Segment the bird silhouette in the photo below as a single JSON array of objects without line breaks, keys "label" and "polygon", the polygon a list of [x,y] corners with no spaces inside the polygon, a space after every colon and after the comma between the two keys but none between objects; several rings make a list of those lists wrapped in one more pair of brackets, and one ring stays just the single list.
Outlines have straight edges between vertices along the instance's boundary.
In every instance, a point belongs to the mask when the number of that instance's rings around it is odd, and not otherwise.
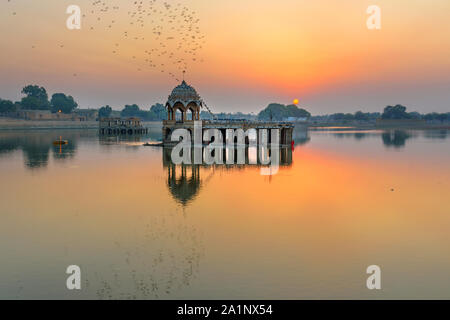
[{"label": "bird silhouette", "polygon": [[[92,33],[91,37],[98,37],[104,39],[114,38],[110,45],[109,52],[114,56],[122,59],[127,58],[132,65],[139,71],[152,70],[165,74],[178,81],[177,75],[186,70],[194,63],[200,63],[204,61],[201,52],[205,43],[205,37],[200,28],[200,20],[197,16],[197,12],[180,3],[158,0],[94,0],[89,2],[88,7],[83,10],[82,18],[83,24],[87,26],[86,31]],[[63,55],[67,53],[64,49],[69,43],[60,43],[56,45]],[[15,5],[13,0],[7,0],[12,15],[18,16],[17,11],[10,7]],[[35,49],[39,43],[35,43],[30,48]],[[63,42],[71,40],[66,37]],[[129,54],[130,50],[134,54]]]}]

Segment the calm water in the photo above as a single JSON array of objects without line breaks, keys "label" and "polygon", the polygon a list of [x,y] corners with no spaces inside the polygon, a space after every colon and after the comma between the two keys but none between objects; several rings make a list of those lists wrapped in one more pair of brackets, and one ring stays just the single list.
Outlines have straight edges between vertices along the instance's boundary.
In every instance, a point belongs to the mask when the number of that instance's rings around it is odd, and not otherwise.
[{"label": "calm water", "polygon": [[[178,167],[171,164],[162,148],[140,146],[142,142],[160,139],[160,129],[156,128],[147,136],[133,141],[100,140],[95,131],[46,131],[0,132],[0,250],[1,256],[0,281],[0,298],[128,299],[265,298],[450,298],[450,131],[359,131],[340,128],[310,131],[295,130],[295,150],[284,155],[282,165],[275,176],[263,176],[257,166]],[[66,290],[66,267],[74,263],[82,268],[82,290],[75,292]],[[366,287],[366,267],[374,263],[382,268],[382,291],[369,291]],[[60,135],[70,143],[60,149],[51,144]]]}]

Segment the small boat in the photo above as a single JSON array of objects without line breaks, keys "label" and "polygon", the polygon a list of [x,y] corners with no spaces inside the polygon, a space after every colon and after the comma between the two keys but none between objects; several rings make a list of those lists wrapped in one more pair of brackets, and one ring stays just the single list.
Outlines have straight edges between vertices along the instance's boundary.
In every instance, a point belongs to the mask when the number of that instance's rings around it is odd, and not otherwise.
[{"label": "small boat", "polygon": [[68,141],[66,140],[62,140],[62,138],[61,136],[59,140],[55,140],[53,143],[53,145],[59,145],[59,146],[68,144]]},{"label": "small boat", "polygon": [[160,142],[154,142],[152,143],[148,142],[142,145],[145,146],[150,146],[157,147],[162,146],[164,145]]}]

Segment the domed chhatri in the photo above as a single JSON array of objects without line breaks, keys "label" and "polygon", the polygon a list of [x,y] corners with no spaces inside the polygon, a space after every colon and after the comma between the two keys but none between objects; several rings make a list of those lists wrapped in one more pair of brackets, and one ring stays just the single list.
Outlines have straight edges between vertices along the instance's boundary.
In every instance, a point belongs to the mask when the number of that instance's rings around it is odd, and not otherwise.
[{"label": "domed chhatri", "polygon": [[249,144],[249,130],[254,129],[257,133],[257,137],[260,137],[259,130],[265,130],[268,135],[267,141],[272,142],[271,132],[278,129],[280,131],[278,135],[273,137],[278,140],[278,144],[289,146],[292,141],[293,123],[278,122],[242,121],[221,120],[217,119],[211,120],[200,120],[200,112],[203,107],[213,115],[208,107],[194,88],[186,83],[183,78],[182,83],[173,89],[169,96],[165,106],[167,111],[167,120],[163,121],[162,131],[163,145],[170,146],[175,145],[179,143],[179,139],[172,140],[172,133],[178,129],[185,129],[190,133],[190,137],[193,143],[197,132],[201,134],[203,144],[203,134],[204,130],[220,130],[222,137],[227,137],[230,130],[242,129],[246,134],[245,143]]},{"label": "domed chhatri", "polygon": [[[188,85],[183,79],[181,84],[174,88],[172,92],[168,98],[166,105],[168,113],[168,121],[173,121],[182,122],[189,121],[200,120],[200,110],[203,105],[201,98],[193,87]],[[178,110],[180,114],[177,118],[176,114]]]}]

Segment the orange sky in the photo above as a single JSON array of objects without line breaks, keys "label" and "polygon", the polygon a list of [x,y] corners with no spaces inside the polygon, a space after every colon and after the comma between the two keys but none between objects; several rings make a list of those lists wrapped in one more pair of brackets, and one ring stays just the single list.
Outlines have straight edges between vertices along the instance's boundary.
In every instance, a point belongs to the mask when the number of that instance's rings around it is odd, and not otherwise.
[{"label": "orange sky", "polygon": [[[321,0],[317,1],[283,0],[202,1],[198,0],[168,1],[175,9],[178,3],[187,8],[189,14],[199,20],[197,37],[203,37],[194,62],[192,56],[176,49],[166,33],[173,26],[180,27],[184,22],[174,18],[171,24],[160,19],[165,12],[163,1],[156,0],[153,10],[144,16],[145,28],[130,24],[130,13],[135,10],[134,1],[102,0],[109,7],[108,12],[99,12],[100,6],[86,0],[55,1],[45,0],[36,1],[13,0],[0,3],[2,39],[0,46],[0,98],[20,99],[20,88],[29,83],[45,86],[50,93],[61,92],[72,94],[82,107],[97,107],[108,104],[119,110],[125,104],[136,103],[146,109],[156,102],[163,102],[177,82],[168,72],[181,79],[181,70],[165,55],[154,57],[155,67],[148,67],[145,51],[174,52],[174,57],[186,59],[186,78],[199,92],[214,111],[226,111],[257,112],[271,102],[289,103],[295,98],[300,98],[300,105],[314,114],[355,110],[380,111],[385,105],[400,103],[420,112],[449,111],[450,59],[450,23],[448,19],[450,4],[447,0],[424,1],[418,0],[374,1],[352,0],[343,1]],[[67,30],[65,9],[72,4],[79,4],[84,15],[81,30]],[[382,29],[375,31],[366,28],[367,6],[378,4],[382,11]],[[162,27],[164,35],[157,40],[153,33],[155,26]],[[150,0],[142,0],[142,8],[148,8]],[[123,30],[129,31],[130,37],[124,39]],[[183,47],[190,47],[190,39],[183,42]],[[174,28],[172,37],[181,38]],[[135,35],[140,40],[131,40]]]}]

